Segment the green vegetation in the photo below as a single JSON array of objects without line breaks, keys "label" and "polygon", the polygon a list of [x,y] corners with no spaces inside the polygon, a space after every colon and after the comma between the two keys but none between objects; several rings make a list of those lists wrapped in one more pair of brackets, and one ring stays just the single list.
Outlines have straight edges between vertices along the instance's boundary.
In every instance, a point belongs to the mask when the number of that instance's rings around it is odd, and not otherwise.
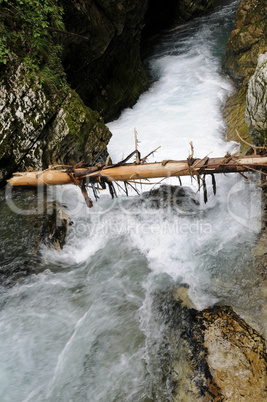
[{"label": "green vegetation", "polygon": [[14,54],[26,66],[30,76],[34,77],[38,76],[40,83],[43,84],[53,85],[63,84],[64,80],[64,75],[60,60],[61,51],[61,47],[59,43],[59,31],[64,31],[64,26],[62,18],[63,14],[63,9],[58,4],[58,0],[0,0],[0,67],[2,71]]},{"label": "green vegetation", "polygon": [[52,0],[0,0],[0,30],[1,34],[0,41],[0,63],[6,64],[8,60],[8,56],[13,49],[20,47],[20,51],[35,57],[40,57],[45,58],[51,42],[51,31],[58,29],[64,30],[64,25],[62,21],[62,16],[63,12],[62,8],[58,6],[58,0]]}]

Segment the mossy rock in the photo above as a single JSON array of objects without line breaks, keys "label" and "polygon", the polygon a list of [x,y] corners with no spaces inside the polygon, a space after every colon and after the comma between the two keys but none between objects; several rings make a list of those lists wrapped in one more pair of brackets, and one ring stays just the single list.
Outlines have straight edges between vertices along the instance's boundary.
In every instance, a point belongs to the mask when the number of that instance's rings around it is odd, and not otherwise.
[{"label": "mossy rock", "polygon": [[106,147],[111,135],[110,131],[105,125],[102,118],[98,113],[85,106],[80,97],[73,90],[69,90],[68,96],[62,104],[57,114],[44,130],[44,134],[46,138],[46,145],[44,149],[43,163],[47,166],[50,164],[74,164],[82,160],[86,160],[91,165],[102,157],[102,160],[106,158]]},{"label": "mossy rock", "polygon": [[244,142],[241,141],[237,134],[237,132],[242,139],[249,143],[252,143],[252,138],[249,131],[248,127],[245,122],[246,95],[246,87],[247,86],[243,85],[240,90],[236,90],[234,94],[230,96],[227,100],[223,110],[224,119],[228,128],[227,133],[227,140],[232,141],[240,142],[241,147],[240,149],[242,154],[246,154],[251,148]]},{"label": "mossy rock", "polygon": [[[229,140],[233,140],[240,141],[236,134],[236,129],[243,139],[248,142],[252,142],[254,139],[252,135],[253,128],[248,123],[248,118],[245,118],[246,108],[247,87],[248,83],[256,68],[259,56],[267,50],[267,9],[265,0],[243,0],[239,6],[236,15],[236,27],[232,32],[227,43],[225,54],[223,60],[223,69],[234,81],[236,85],[236,90],[227,101],[224,109],[224,113],[227,126],[227,135]],[[247,152],[250,147],[241,142],[241,149],[243,153]]]},{"label": "mossy rock", "polygon": [[50,80],[40,80],[40,76],[33,77],[32,73],[14,55],[7,68],[8,72],[7,76],[2,76],[0,102],[0,130],[1,134],[0,145],[0,185],[5,185],[6,181],[15,170],[36,169],[42,169],[53,163],[78,163],[82,158],[92,163],[105,152],[107,144],[111,136],[109,129],[105,126],[103,120],[98,113],[91,110],[85,106],[79,96],[66,85],[59,84],[57,88]]}]

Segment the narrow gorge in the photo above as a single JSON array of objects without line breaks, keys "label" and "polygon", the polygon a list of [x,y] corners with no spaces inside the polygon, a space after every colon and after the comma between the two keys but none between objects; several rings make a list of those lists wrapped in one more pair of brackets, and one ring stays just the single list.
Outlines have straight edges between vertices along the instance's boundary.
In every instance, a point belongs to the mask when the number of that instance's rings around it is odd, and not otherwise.
[{"label": "narrow gorge", "polygon": [[134,150],[134,129],[138,134],[138,148],[143,156],[156,149],[149,162],[186,159],[191,151],[190,142],[194,143],[194,156],[201,158],[240,154],[266,153],[267,121],[267,9],[265,0],[190,0],[146,1],[77,0],[36,2],[23,0],[11,5],[3,0],[0,6],[0,25],[2,36],[0,43],[0,229],[1,242],[0,257],[0,316],[1,338],[0,399],[8,402],[35,401],[144,401],[266,401],[267,331],[266,235],[266,179],[257,172],[216,176],[216,183],[207,175],[205,186],[208,202],[203,201],[203,184],[199,190],[195,179],[169,178],[162,182],[134,187],[126,194],[117,187],[118,196],[111,199],[108,191],[103,190],[91,209],[87,208],[79,188],[72,185],[35,189],[11,189],[5,182],[16,171],[45,169],[50,165],[73,165],[83,160],[90,164],[105,163],[108,156],[117,163]]}]

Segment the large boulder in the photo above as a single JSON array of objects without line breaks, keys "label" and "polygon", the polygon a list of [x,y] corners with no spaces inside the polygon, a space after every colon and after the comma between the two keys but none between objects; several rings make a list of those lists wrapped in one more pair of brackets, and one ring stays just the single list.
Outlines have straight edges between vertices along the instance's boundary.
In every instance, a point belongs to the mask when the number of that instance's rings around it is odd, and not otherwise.
[{"label": "large boulder", "polygon": [[267,379],[267,365],[266,340],[255,330],[236,314],[230,306],[218,306],[200,311],[195,310],[186,293],[184,288],[179,288],[174,291],[174,300],[169,299],[164,308],[164,315],[168,326],[168,332],[161,350],[163,367],[163,378],[169,388],[173,401],[234,401],[249,400],[265,401],[267,397],[266,383]]}]

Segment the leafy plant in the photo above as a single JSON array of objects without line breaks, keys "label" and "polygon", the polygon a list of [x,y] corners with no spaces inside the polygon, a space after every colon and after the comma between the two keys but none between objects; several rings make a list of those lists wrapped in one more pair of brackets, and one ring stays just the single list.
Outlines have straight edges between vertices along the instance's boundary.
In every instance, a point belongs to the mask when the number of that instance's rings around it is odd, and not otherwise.
[{"label": "leafy plant", "polygon": [[0,63],[6,64],[8,60],[8,56],[12,51],[26,57],[29,55],[39,65],[47,59],[50,48],[53,43],[53,31],[64,30],[64,26],[62,18],[63,10],[58,4],[58,0],[0,0]]}]

